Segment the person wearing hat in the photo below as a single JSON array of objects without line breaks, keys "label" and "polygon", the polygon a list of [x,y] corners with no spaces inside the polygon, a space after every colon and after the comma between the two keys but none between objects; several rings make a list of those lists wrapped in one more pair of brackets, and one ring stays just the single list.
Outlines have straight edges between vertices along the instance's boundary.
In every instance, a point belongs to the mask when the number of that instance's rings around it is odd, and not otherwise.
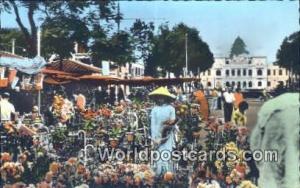
[{"label": "person wearing hat", "polygon": [[[171,152],[171,151],[175,145],[174,132],[174,126],[176,122],[176,117],[175,108],[169,103],[176,97],[168,91],[166,87],[160,87],[149,94],[149,97],[154,100],[156,104],[151,111],[151,137],[156,147],[154,148],[160,152],[166,150]],[[167,171],[172,171],[172,164],[168,161],[164,161],[160,159],[159,161],[156,161],[154,165],[155,167],[154,171],[155,171],[157,175],[161,175],[163,173]],[[169,130],[166,134],[165,130]]]},{"label": "person wearing hat", "polygon": [[15,114],[15,108],[13,104],[9,102],[10,94],[7,92],[6,92],[2,94],[2,97],[0,101],[0,113],[1,113],[0,117],[1,122],[4,122],[11,121],[11,117],[14,112]]}]

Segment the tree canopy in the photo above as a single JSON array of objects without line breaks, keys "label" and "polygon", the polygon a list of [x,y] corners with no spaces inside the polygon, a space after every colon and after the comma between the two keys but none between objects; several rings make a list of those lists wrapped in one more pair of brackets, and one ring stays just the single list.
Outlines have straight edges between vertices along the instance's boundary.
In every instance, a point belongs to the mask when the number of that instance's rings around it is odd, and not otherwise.
[{"label": "tree canopy", "polygon": [[280,47],[277,52],[277,59],[276,64],[289,70],[292,71],[293,74],[300,74],[300,63],[299,51],[300,47],[299,43],[300,39],[300,31],[296,31],[298,32],[293,33],[289,36],[284,39]]},{"label": "tree canopy", "polygon": [[188,69],[195,74],[199,71],[205,70],[211,67],[214,61],[213,59],[213,55],[210,50],[208,45],[200,38],[198,29],[191,28],[182,23],[180,23],[172,28],[171,31],[167,25],[163,25],[159,28],[160,32],[154,39],[154,45],[150,56],[147,63],[148,67],[160,67],[164,73],[169,72],[173,72],[177,76],[183,74],[183,70],[186,64],[185,61],[185,47],[186,33],[187,35],[188,45],[187,49],[188,53]]},{"label": "tree canopy", "polygon": [[243,54],[249,54],[249,53],[246,49],[246,45],[242,39],[238,36],[235,40],[233,44],[232,45],[230,53],[230,57],[237,56]]},{"label": "tree canopy", "polygon": [[[86,1],[34,1],[18,0],[18,1],[8,0],[0,10],[15,14],[19,29],[4,31],[0,33],[5,43],[11,43],[12,38],[17,38],[17,46],[22,46],[26,51],[26,56],[33,57],[37,55],[37,31],[36,17],[41,24],[42,34],[42,44],[41,55],[48,58],[53,54],[58,54],[60,59],[69,58],[74,51],[74,46],[75,42],[86,48],[86,51],[90,52],[94,64],[100,65],[102,60],[112,61],[118,65],[123,65],[137,60],[141,60],[145,63],[146,73],[148,75],[154,76],[158,75],[158,68],[164,75],[168,72],[173,72],[177,76],[183,74],[183,70],[185,66],[185,47],[186,35],[188,42],[188,63],[189,71],[196,73],[203,71],[211,67],[213,63],[213,56],[207,44],[201,38],[198,30],[181,23],[171,28],[166,24],[162,24],[158,29],[158,33],[154,33],[155,29],[152,22],[147,23],[141,20],[137,19],[127,31],[123,30],[115,30],[115,23],[122,19],[122,14],[116,11],[115,1],[94,1],[90,0]],[[28,11],[27,17],[21,19],[19,13],[20,6]],[[27,18],[29,22],[29,27],[25,27],[24,21]]]}]

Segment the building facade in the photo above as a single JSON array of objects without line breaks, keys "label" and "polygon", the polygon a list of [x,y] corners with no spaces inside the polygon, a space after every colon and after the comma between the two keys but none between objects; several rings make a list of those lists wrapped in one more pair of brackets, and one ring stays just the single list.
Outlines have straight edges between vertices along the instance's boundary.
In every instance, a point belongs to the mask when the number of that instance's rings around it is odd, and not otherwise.
[{"label": "building facade", "polygon": [[283,85],[286,85],[288,78],[288,71],[278,66],[267,63],[267,58],[264,56],[254,56],[250,57],[245,55],[241,55],[239,56],[234,56],[233,58],[225,57],[217,57],[211,69],[200,73],[201,81],[204,87],[209,88],[220,87],[224,87],[229,86],[235,88],[239,87],[243,90],[250,90],[259,89],[257,90],[266,89],[274,89],[281,81]]}]

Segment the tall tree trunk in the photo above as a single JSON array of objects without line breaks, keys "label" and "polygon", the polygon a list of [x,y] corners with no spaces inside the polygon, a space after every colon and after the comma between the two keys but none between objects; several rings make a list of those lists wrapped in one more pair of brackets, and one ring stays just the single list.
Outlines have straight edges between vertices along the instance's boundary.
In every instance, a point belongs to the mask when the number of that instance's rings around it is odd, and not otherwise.
[{"label": "tall tree trunk", "polygon": [[35,8],[33,3],[29,5],[28,10],[28,14],[27,14],[29,21],[31,29],[31,33],[29,33],[28,29],[25,27],[21,19],[18,6],[14,0],[11,0],[9,1],[12,6],[16,17],[16,21],[18,25],[24,36],[25,40],[27,44],[26,49],[30,57],[33,57],[37,55],[37,38],[36,33],[37,35],[37,29],[34,20],[33,15],[34,17],[34,12]]}]

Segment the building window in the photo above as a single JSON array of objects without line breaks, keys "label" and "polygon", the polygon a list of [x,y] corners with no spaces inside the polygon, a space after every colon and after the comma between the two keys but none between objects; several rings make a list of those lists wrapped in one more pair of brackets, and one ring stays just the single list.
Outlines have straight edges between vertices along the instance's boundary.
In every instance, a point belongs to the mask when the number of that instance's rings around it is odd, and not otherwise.
[{"label": "building window", "polygon": [[229,64],[229,61],[227,59],[225,63],[228,64]]},{"label": "building window", "polygon": [[252,86],[252,82],[250,80],[248,83],[248,87],[251,88]]},{"label": "building window", "polygon": [[273,75],[276,75],[276,70],[273,70]]},{"label": "building window", "polygon": [[269,75],[271,74],[271,70],[269,68],[267,71],[268,76]]},{"label": "building window", "polygon": [[232,85],[230,86],[234,87],[235,86],[235,82],[233,81],[232,80]]},{"label": "building window", "polygon": [[246,69],[243,69],[243,76],[246,76]]},{"label": "building window", "polygon": [[247,85],[246,81],[244,81],[243,83],[243,87],[244,89]]},{"label": "building window", "polygon": [[205,75],[205,71],[201,74],[203,74],[204,77]]},{"label": "building window", "polygon": [[230,83],[228,82],[226,82],[226,87],[229,87],[230,85]]},{"label": "building window", "polygon": [[261,87],[262,86],[262,82],[260,81],[258,81],[258,86]]},{"label": "building window", "polygon": [[252,70],[248,70],[248,75],[251,76],[252,76]]},{"label": "building window", "polygon": [[209,69],[208,71],[208,76],[212,75],[211,74],[211,71]]},{"label": "building window", "polygon": [[229,70],[226,70],[226,76],[229,76]]},{"label": "building window", "polygon": [[241,82],[239,80],[237,83],[237,87],[240,88],[241,88]]},{"label": "building window", "polygon": [[251,64],[252,63],[251,59],[249,59],[248,64]]},{"label": "building window", "polygon": [[260,76],[262,75],[262,70],[260,69],[257,70],[257,75]]},{"label": "building window", "polygon": [[234,76],[235,76],[235,70],[233,68],[231,71],[231,75]]},{"label": "building window", "polygon": [[221,76],[221,70],[216,70],[216,74],[217,76]]},{"label": "building window", "polygon": [[208,81],[207,84],[208,87],[211,87],[211,82]]},{"label": "building window", "polygon": [[271,86],[271,82],[269,80],[267,83],[267,86]]},{"label": "building window", "polygon": [[241,70],[239,68],[237,71],[237,76],[240,76],[241,74]]},{"label": "building window", "polygon": [[282,75],[282,70],[280,68],[279,73],[279,75]]}]

